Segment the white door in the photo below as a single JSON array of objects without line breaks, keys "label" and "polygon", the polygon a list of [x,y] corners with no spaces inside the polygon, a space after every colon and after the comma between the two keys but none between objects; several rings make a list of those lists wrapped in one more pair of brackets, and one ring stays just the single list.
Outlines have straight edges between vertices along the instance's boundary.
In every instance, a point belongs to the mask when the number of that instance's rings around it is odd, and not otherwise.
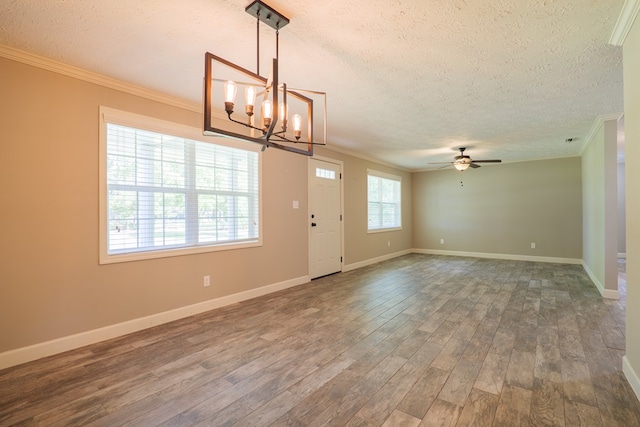
[{"label": "white door", "polygon": [[315,278],[341,271],[341,165],[317,159],[311,158],[309,164],[309,209],[310,245],[309,251],[310,261],[310,278]]}]

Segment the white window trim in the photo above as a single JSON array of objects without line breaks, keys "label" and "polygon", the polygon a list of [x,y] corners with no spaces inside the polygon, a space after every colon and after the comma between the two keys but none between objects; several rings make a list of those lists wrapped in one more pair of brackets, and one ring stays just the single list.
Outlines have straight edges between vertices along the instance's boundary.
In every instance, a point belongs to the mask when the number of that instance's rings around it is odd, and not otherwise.
[{"label": "white window trim", "polygon": [[[367,169],[367,186],[368,184],[368,177],[373,176],[390,180],[394,180],[400,182],[400,226],[396,227],[369,229],[368,220],[367,221],[367,234],[383,233],[385,232],[398,231],[402,230],[402,177],[400,176],[387,173],[372,169]],[[367,220],[368,218],[368,187],[367,189]]]},{"label": "white window trim", "polygon": [[[159,119],[102,106],[100,107],[99,134],[99,228],[100,264],[107,264],[194,254],[226,250],[263,246],[262,193],[262,156],[258,154],[258,219],[259,223],[258,238],[250,241],[235,243],[220,243],[190,247],[118,254],[108,254],[107,241],[107,193],[106,165],[107,151],[107,122],[176,136],[204,142],[212,143],[212,137],[205,137],[200,129]],[[239,141],[229,138],[215,138],[215,144],[257,152],[261,151],[258,144]]]}]

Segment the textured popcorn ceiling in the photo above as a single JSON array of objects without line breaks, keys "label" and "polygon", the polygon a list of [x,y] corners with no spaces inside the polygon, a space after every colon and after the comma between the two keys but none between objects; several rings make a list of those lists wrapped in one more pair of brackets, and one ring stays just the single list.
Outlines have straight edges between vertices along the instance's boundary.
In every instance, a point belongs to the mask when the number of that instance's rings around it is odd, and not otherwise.
[{"label": "textured popcorn ceiling", "polygon": [[[624,0],[326,0],[320,1],[272,0],[267,2],[292,20],[280,33],[280,57],[281,79],[294,87],[326,91],[328,98],[328,138],[330,145],[413,170],[430,169],[429,162],[451,161],[458,146],[470,147],[467,152],[474,159],[499,158],[509,162],[578,155],[595,117],[622,112],[622,49],[607,44]],[[246,0],[0,0],[0,44],[12,47],[195,102],[201,103],[204,51],[209,51],[255,71],[255,19],[245,12]],[[274,30],[261,24],[261,70],[267,70],[269,58],[274,56]]]}]

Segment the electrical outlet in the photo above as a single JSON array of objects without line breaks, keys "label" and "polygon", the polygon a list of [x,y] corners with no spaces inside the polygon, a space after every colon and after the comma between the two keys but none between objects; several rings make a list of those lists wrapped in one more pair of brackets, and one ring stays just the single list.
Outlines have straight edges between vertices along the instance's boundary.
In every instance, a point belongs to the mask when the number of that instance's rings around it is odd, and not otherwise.
[{"label": "electrical outlet", "polygon": [[205,275],[204,277],[203,275],[203,286],[205,287],[209,287],[210,285],[210,277],[209,275]]},{"label": "electrical outlet", "polygon": [[444,244],[445,242],[445,240],[444,239],[440,239],[440,244]]},{"label": "electrical outlet", "polygon": [[531,249],[535,249],[536,248],[536,244],[537,243],[533,242],[531,244]]},{"label": "electrical outlet", "polygon": [[389,248],[390,246],[390,241],[387,242],[388,246]]}]

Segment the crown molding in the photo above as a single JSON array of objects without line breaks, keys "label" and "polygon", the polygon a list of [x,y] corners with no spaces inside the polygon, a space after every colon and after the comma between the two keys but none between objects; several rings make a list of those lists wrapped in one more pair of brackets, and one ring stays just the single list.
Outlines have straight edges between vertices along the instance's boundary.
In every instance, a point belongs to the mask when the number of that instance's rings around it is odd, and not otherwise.
[{"label": "crown molding", "polygon": [[0,56],[11,60],[46,70],[101,86],[169,105],[188,110],[201,113],[203,107],[199,104],[136,85],[124,82],[99,74],[30,53],[6,46],[0,45]]},{"label": "crown molding", "polygon": [[385,161],[377,158],[353,151],[327,143],[326,145],[319,145],[319,147],[323,147],[324,149],[332,151],[353,157],[380,165],[392,168],[399,171],[408,172],[413,172],[413,170],[408,168],[391,163]]},{"label": "crown molding", "polygon": [[610,44],[618,46],[622,46],[640,10],[640,0],[625,0],[624,4],[610,38],[609,43]]},{"label": "crown molding", "polygon": [[[171,96],[136,85],[124,82],[57,61],[0,44],[0,56],[11,60],[84,81],[144,98],[198,113],[203,113],[202,105]],[[404,171],[409,171],[408,169],[351,151],[343,149],[327,144],[327,149]],[[214,111],[214,115],[218,118],[227,118],[222,112]]]},{"label": "crown molding", "polygon": [[614,120],[618,120],[622,117],[623,113],[612,113],[614,114],[603,115],[596,117],[592,124],[590,129],[585,138],[582,146],[580,150],[580,156],[584,155],[585,152],[589,146],[599,130],[603,125],[605,121]]}]

